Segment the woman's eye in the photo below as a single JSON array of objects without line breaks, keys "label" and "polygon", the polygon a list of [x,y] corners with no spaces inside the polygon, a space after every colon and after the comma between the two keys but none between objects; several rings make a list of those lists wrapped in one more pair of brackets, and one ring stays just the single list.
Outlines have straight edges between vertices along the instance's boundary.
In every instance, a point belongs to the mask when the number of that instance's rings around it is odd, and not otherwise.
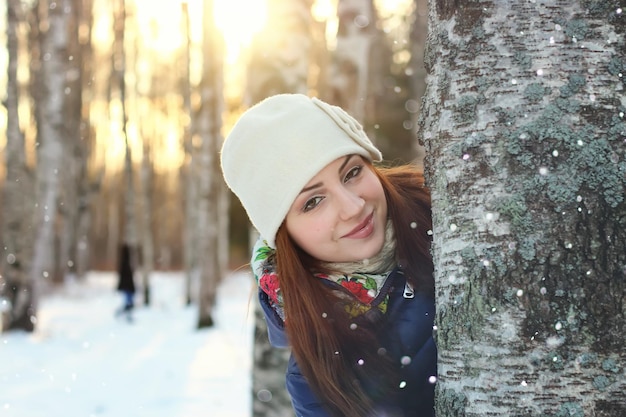
[{"label": "woman's eye", "polygon": [[358,176],[362,169],[362,166],[359,165],[354,167],[348,171],[344,178],[344,182],[346,182],[355,177]]},{"label": "woman's eye", "polygon": [[316,197],[311,198],[305,202],[303,209],[303,211],[307,212],[315,208],[322,201],[323,197],[318,196]]}]

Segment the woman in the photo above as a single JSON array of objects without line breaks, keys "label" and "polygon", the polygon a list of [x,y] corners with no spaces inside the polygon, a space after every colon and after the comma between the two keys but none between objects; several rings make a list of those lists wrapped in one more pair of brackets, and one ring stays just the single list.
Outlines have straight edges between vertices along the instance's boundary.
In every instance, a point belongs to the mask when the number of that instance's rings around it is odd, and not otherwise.
[{"label": "woman", "polygon": [[434,313],[434,286],[429,234],[431,226],[430,199],[421,174],[414,167],[380,168],[372,164],[382,160],[382,155],[365,134],[360,124],[341,109],[317,99],[297,94],[281,94],[267,99],[252,107],[241,116],[224,143],[221,156],[222,169],[226,182],[241,202],[261,237],[253,249],[252,267],[259,284],[259,298],[265,314],[271,343],[275,346],[292,348],[286,382],[297,416],[432,416],[437,352],[432,336]]}]

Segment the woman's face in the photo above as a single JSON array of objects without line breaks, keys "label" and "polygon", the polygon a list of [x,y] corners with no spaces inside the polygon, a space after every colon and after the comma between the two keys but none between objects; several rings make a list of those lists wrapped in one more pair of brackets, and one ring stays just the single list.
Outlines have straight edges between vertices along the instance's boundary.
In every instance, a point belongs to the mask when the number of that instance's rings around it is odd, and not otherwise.
[{"label": "woman's face", "polygon": [[350,155],[337,159],[329,164],[310,180],[293,203],[285,219],[285,224],[287,231],[294,241],[307,253],[317,259],[327,262],[342,262],[359,261],[370,258],[378,253],[384,244],[387,213],[387,204],[382,184],[370,166],[359,155]]}]

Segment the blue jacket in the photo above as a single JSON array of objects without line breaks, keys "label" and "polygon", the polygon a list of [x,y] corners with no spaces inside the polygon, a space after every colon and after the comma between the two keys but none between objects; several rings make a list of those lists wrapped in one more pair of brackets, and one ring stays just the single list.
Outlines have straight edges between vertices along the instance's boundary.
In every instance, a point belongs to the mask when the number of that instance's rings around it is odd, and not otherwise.
[{"label": "blue jacket", "polygon": [[[437,370],[437,350],[432,336],[435,311],[434,300],[425,294],[414,292],[406,285],[406,281],[401,271],[396,269],[390,274],[382,290],[389,292],[390,298],[380,336],[381,344],[398,364],[404,363],[400,371],[406,386],[400,390],[399,400],[393,404],[377,403],[373,415],[377,417],[387,416],[400,417],[434,417],[434,380]],[[322,403],[312,391],[302,374],[292,355],[289,361],[286,379],[286,384],[297,417],[329,417]],[[259,295],[267,323],[270,343],[276,347],[289,347],[283,321],[271,306],[264,291],[259,291]]]}]

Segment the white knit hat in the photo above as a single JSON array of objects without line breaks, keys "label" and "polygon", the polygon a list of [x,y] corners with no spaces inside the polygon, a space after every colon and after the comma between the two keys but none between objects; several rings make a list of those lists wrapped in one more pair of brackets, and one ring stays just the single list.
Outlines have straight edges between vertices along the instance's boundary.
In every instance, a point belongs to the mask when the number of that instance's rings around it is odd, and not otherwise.
[{"label": "white knit hat", "polygon": [[358,154],[371,161],[381,161],[382,154],[371,142],[358,122],[339,107],[330,105],[316,98],[311,98],[301,94],[280,94],[268,98],[250,108],[241,116],[224,142],[221,153],[221,166],[226,183],[240,200],[254,226],[271,247],[275,247],[276,233],[297,196],[308,182],[327,165],[339,157],[351,154]]}]

